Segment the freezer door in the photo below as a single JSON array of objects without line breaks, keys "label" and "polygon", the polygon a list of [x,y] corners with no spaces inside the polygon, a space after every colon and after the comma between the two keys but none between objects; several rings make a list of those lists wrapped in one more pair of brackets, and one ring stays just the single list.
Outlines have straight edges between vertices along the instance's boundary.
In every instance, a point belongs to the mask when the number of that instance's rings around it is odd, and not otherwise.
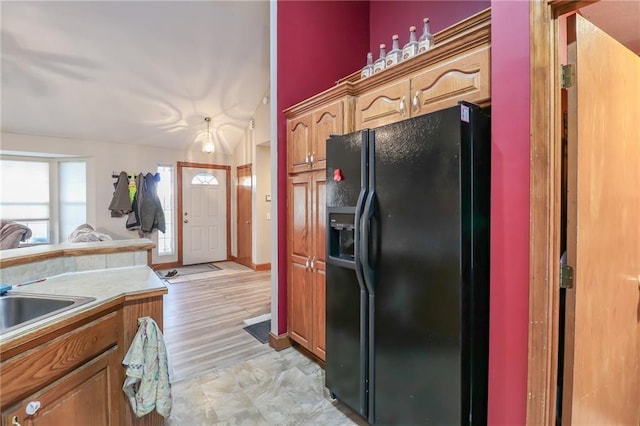
[{"label": "freezer door", "polygon": [[327,142],[327,236],[326,297],[326,385],[335,397],[363,416],[367,415],[366,397],[367,367],[366,341],[367,337],[367,300],[362,273],[359,248],[359,221],[367,189],[367,160],[368,132],[364,131],[348,135],[331,137]]}]

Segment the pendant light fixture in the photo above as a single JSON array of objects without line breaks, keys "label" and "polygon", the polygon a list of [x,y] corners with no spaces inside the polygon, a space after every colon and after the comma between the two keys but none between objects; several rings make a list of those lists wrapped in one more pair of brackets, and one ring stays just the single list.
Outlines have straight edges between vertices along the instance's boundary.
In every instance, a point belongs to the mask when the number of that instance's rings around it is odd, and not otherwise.
[{"label": "pendant light fixture", "polygon": [[214,153],[215,149],[214,139],[213,135],[210,130],[210,124],[211,118],[209,117],[205,117],[204,119],[207,124],[207,128],[205,140],[203,141],[202,150],[205,153],[210,153],[208,154]]}]

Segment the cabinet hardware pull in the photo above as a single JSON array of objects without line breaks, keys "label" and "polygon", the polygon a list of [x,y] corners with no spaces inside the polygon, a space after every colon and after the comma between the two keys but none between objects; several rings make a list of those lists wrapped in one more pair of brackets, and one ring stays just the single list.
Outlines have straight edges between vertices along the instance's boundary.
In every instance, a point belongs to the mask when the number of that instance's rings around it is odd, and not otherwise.
[{"label": "cabinet hardware pull", "polygon": [[310,260],[308,256],[307,259],[305,261],[305,269],[308,269],[309,267]]},{"label": "cabinet hardware pull", "polygon": [[314,270],[315,266],[315,255],[311,260],[310,266],[311,270]]},{"label": "cabinet hardware pull", "polygon": [[309,164],[310,162],[310,155],[308,152],[305,158],[305,164]]},{"label": "cabinet hardware pull", "polygon": [[315,154],[313,151],[310,155],[310,162],[312,165],[315,160]]},{"label": "cabinet hardware pull", "polygon": [[27,405],[25,409],[26,414],[30,416],[33,415],[40,409],[41,405],[40,401],[32,401],[27,404]]},{"label": "cabinet hardware pull", "polygon": [[403,116],[405,115],[405,96],[403,96],[400,102],[399,107],[399,111],[402,117]]},{"label": "cabinet hardware pull", "polygon": [[11,425],[14,426],[21,426],[19,422],[19,420],[18,416],[14,416],[12,419]]},{"label": "cabinet hardware pull", "polygon": [[414,95],[412,103],[415,111],[417,112],[420,110],[419,97],[419,91],[416,91],[415,95]]}]

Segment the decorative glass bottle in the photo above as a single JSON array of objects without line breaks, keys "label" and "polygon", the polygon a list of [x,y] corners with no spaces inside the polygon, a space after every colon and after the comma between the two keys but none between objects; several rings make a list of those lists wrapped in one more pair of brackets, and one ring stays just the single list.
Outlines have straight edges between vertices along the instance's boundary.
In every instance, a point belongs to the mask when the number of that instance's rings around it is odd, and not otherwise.
[{"label": "decorative glass bottle", "polygon": [[374,74],[379,72],[386,68],[386,45],[384,44],[380,44],[380,51],[379,58],[374,62],[373,66],[373,70]]},{"label": "decorative glass bottle", "polygon": [[423,33],[418,41],[418,53],[424,52],[430,49],[434,44],[434,40],[433,36],[429,31],[429,18],[423,18]]},{"label": "decorative glass bottle", "polygon": [[365,78],[371,76],[373,73],[373,57],[372,52],[368,52],[367,55],[367,62],[366,66],[362,68],[361,73],[361,78]]},{"label": "decorative glass bottle", "polygon": [[408,29],[410,30],[409,41],[408,43],[404,45],[402,52],[402,59],[403,61],[410,58],[414,56],[418,53],[418,43],[416,39],[416,26],[412,26]]},{"label": "decorative glass bottle", "polygon": [[386,54],[386,66],[387,68],[396,64],[400,62],[402,58],[402,52],[399,47],[398,35],[396,34],[392,36],[392,50]]}]

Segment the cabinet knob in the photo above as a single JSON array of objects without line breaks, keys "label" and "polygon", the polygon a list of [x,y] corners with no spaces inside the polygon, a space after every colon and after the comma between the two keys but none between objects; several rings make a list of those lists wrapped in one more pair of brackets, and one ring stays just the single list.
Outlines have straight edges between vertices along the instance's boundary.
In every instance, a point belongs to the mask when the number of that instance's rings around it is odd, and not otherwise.
[{"label": "cabinet knob", "polygon": [[400,102],[399,107],[399,111],[402,117],[403,116],[405,115],[405,96],[403,96]]},{"label": "cabinet knob", "polygon": [[310,260],[308,256],[305,261],[305,269],[308,269],[310,265]]},{"label": "cabinet knob", "polygon": [[310,164],[310,155],[308,152],[305,158],[305,164]]},{"label": "cabinet knob", "polygon": [[14,416],[12,419],[11,425],[14,426],[21,426],[19,422],[19,420],[18,416]]},{"label": "cabinet knob", "polygon": [[315,266],[315,256],[311,259],[310,266],[311,270],[314,270]]},{"label": "cabinet knob", "polygon": [[32,401],[27,404],[27,405],[25,409],[26,414],[30,416],[33,415],[40,409],[41,405],[40,401]]},{"label": "cabinet knob", "polygon": [[315,154],[313,151],[310,155],[310,165],[311,163],[312,165],[315,160]]}]

